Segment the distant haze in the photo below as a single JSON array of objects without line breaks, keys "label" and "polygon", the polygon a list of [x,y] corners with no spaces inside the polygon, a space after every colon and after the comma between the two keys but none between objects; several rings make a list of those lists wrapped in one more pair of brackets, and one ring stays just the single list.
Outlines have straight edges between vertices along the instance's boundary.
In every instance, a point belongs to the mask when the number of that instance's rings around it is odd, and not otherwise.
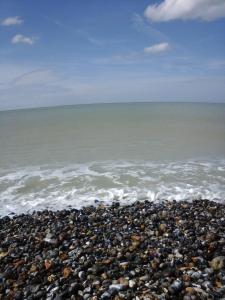
[{"label": "distant haze", "polygon": [[45,0],[34,1],[26,0],[0,0],[0,110],[23,108],[65,105],[89,103],[130,102],[225,102],[225,40],[224,36],[225,20],[225,0],[216,1],[188,0],[189,6],[186,5],[187,0],[174,1],[170,0],[141,0],[137,1],[125,0],[100,0],[96,1],[78,0],[57,1]]}]

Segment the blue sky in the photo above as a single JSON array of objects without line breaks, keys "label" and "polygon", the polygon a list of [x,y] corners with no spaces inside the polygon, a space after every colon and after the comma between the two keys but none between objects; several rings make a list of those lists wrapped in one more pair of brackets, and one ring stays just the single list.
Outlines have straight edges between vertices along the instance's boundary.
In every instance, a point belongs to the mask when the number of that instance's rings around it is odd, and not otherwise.
[{"label": "blue sky", "polygon": [[37,1],[23,0],[0,0],[0,109],[9,109],[29,107],[74,104],[79,103],[147,101],[178,101],[225,102],[225,0],[123,0],[106,1],[102,0],[68,0],[64,1],[54,0],[41,0]]}]

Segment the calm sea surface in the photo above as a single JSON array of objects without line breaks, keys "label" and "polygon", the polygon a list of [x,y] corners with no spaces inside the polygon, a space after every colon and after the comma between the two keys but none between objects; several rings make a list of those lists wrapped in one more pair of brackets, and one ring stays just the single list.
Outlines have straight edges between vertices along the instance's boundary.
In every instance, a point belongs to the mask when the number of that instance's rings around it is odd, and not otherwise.
[{"label": "calm sea surface", "polygon": [[18,213],[47,208],[58,209],[71,206],[76,208],[94,203],[96,199],[109,203],[113,201],[118,201],[125,203],[147,199],[154,201],[165,199],[181,199],[206,198],[221,201],[225,200],[225,104],[185,104],[169,103],[165,104],[143,103],[133,104],[104,104],[8,111],[0,112],[0,215],[5,215],[13,212]]}]

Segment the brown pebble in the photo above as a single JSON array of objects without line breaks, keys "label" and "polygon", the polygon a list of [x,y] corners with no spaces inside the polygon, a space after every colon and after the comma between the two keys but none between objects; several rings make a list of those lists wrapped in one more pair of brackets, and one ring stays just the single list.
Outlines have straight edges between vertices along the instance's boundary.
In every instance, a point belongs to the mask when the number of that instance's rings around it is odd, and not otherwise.
[{"label": "brown pebble", "polygon": [[68,278],[72,272],[72,269],[68,267],[65,267],[63,270],[63,276],[64,278]]},{"label": "brown pebble", "polygon": [[224,266],[225,256],[218,256],[214,258],[213,258],[211,262],[209,262],[209,264],[211,267],[212,268],[215,270],[219,270],[223,268]]},{"label": "brown pebble", "polygon": [[46,270],[50,269],[52,265],[52,262],[49,260],[45,260],[45,266]]}]

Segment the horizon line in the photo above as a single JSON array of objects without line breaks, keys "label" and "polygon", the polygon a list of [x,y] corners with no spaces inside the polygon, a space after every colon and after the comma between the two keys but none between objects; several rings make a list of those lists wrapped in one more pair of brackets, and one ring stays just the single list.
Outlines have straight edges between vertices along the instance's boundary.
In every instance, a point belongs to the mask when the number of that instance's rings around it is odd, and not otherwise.
[{"label": "horizon line", "polygon": [[176,104],[203,104],[225,104],[225,101],[223,102],[197,101],[126,101],[122,102],[102,102],[86,103],[66,104],[53,105],[28,107],[20,107],[16,108],[2,109],[0,107],[0,113],[2,112],[27,110],[42,109],[56,108],[80,106],[99,105],[121,104]]}]

